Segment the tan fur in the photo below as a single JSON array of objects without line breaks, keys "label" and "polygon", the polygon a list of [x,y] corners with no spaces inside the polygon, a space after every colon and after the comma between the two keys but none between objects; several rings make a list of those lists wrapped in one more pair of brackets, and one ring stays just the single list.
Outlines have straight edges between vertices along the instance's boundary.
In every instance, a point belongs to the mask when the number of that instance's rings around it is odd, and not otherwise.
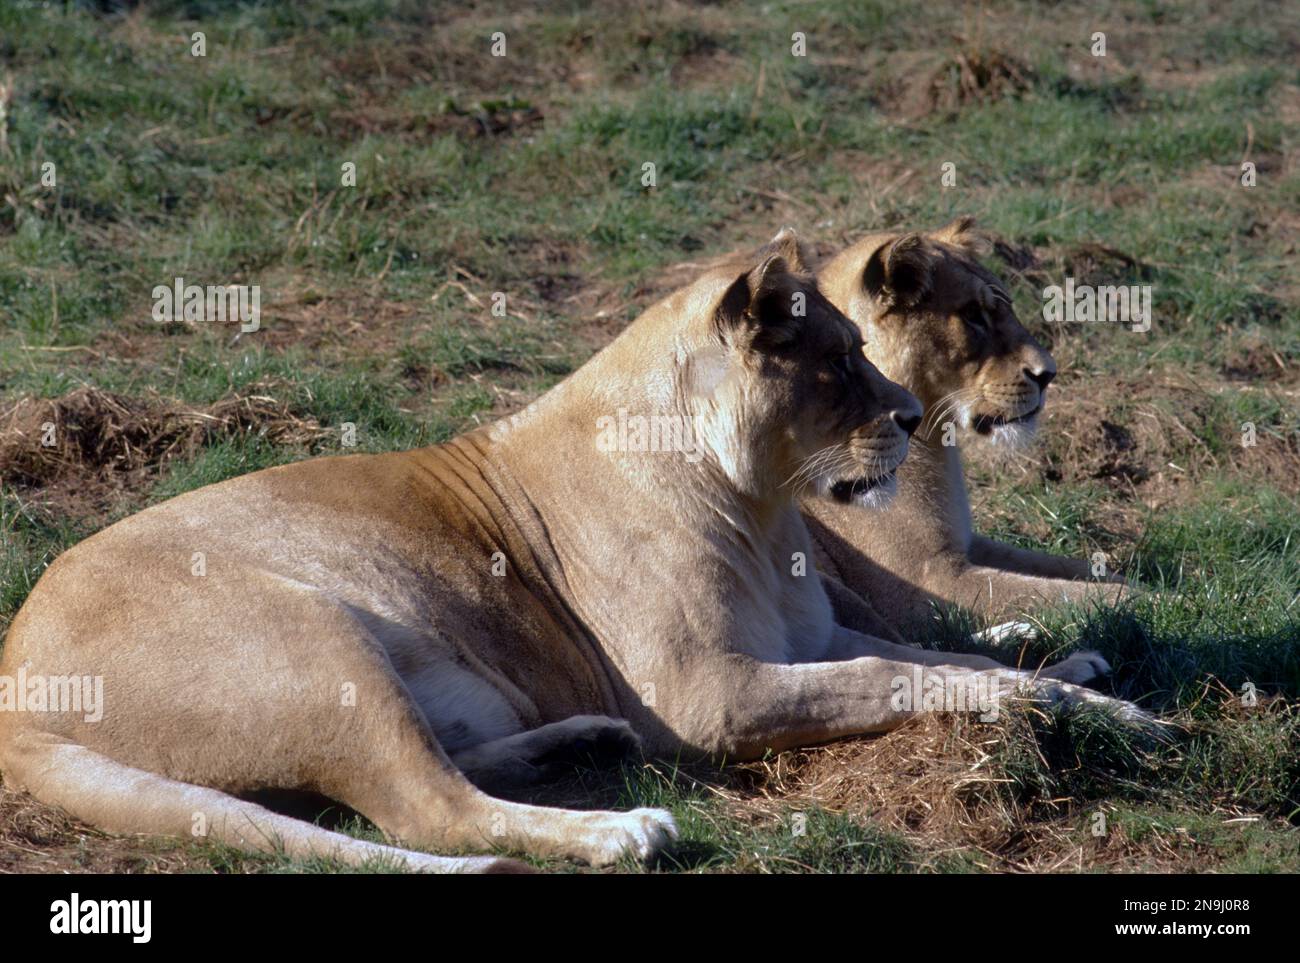
[{"label": "tan fur", "polygon": [[[262,790],[306,790],[340,800],[410,847],[467,851],[519,850],[599,862],[654,856],[677,832],[665,811],[577,812],[504,802],[476,787],[529,778],[568,740],[640,742],[649,754],[750,759],[772,750],[895,727],[914,712],[891,705],[891,680],[924,663],[945,679],[985,677],[1006,688],[1031,681],[984,658],[915,651],[839,627],[815,571],[795,575],[795,561],[813,549],[786,482],[797,475],[816,487],[891,470],[907,450],[901,422],[919,416],[917,402],[866,363],[857,330],[797,271],[797,250],[785,235],[742,271],[718,269],[651,308],[581,369],[515,417],[431,448],[391,454],[323,458],[267,470],[197,490],[125,519],[65,552],[42,577],[10,629],[0,674],[101,675],[106,702],[101,722],[69,712],[0,712],[0,762],[6,781],[109,831],[212,837],[243,848],[332,854],[353,862],[386,854],[431,871],[514,869],[519,865],[494,858],[447,859],[361,843],[273,813],[240,797]],[[698,418],[701,455],[601,449],[597,421],[620,410]],[[1102,699],[1068,684],[1035,682],[1051,698]],[[203,553],[207,574],[194,574],[194,553]]]},{"label": "tan fur", "polygon": [[[927,411],[907,464],[898,472],[898,494],[881,516],[819,499],[804,507],[825,570],[858,594],[904,636],[918,630],[934,616],[934,605],[960,605],[998,622],[1044,601],[1116,600],[1124,587],[1122,578],[1091,582],[1088,562],[1019,549],[973,534],[958,445],[945,446],[945,436],[958,442],[976,435],[993,417],[1014,418],[1037,410],[1046,394],[1029,374],[1055,374],[1055,362],[1018,321],[1001,282],[974,260],[987,244],[965,217],[931,233],[869,235],[828,262],[817,275],[825,295],[862,329],[868,357],[888,376],[918,396]],[[991,429],[990,434],[1032,434],[1037,416],[1020,426]]]}]

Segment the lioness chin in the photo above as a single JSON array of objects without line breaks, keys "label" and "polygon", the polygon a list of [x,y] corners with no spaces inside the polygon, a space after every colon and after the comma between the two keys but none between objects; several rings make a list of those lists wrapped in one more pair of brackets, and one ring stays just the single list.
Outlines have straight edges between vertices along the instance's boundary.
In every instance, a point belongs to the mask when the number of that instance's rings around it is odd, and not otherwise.
[{"label": "lioness chin", "polygon": [[[367,816],[392,840],[421,849],[520,851],[596,862],[652,858],[677,834],[667,811],[566,811],[493,799],[482,787],[536,778],[570,744],[604,744],[673,757],[703,754],[733,759],[897,726],[917,710],[897,700],[897,679],[919,679],[1000,693],[1025,685],[1043,697],[1131,708],[1077,687],[1008,670],[985,658],[913,650],[838,627],[819,578],[793,564],[813,551],[786,480],[797,476],[830,494],[868,487],[898,467],[920,405],[866,362],[859,331],[823,298],[810,278],[791,269],[794,239],[783,232],[754,264],[714,271],[651,308],[578,371],[515,417],[431,448],[399,453],[317,459],[259,472],[194,491],[125,519],[72,548],[50,566],[11,625],[0,676],[103,678],[102,721],[69,711],[0,712],[0,764],[7,782],[108,831],[212,838],[245,849],[329,855],[355,863],[387,854],[423,870],[486,871],[521,868],[503,857],[437,857],[356,840],[269,811],[241,797],[264,790],[303,790],[328,796]],[[614,416],[672,418],[692,427],[689,453],[606,435],[601,425]]]},{"label": "lioness chin", "polygon": [[1102,581],[1092,580],[1088,562],[1012,547],[973,533],[958,444],[965,439],[982,439],[999,446],[1018,447],[1033,439],[1056,368],[1055,362],[1019,322],[1003,284],[975,260],[985,243],[969,218],[961,218],[931,233],[889,233],[867,236],[825,264],[817,274],[820,288],[862,331],[868,356],[885,375],[918,396],[926,412],[908,461],[899,474],[897,495],[881,515],[869,516],[826,501],[807,502],[805,510],[823,568],[888,618],[858,620],[857,627],[883,634],[919,632],[934,615],[936,605],[963,606],[997,622],[1047,602],[1116,601],[1126,586],[1115,574]]}]

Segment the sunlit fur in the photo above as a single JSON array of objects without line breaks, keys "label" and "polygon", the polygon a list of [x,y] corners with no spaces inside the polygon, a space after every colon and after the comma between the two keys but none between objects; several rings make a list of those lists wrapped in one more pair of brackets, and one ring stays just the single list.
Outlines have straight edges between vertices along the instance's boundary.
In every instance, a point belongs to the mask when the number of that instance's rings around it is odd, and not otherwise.
[{"label": "sunlit fur", "polygon": [[1036,415],[1022,422],[994,427],[987,439],[989,443],[998,448],[1002,448],[1011,453],[1020,452],[1031,446],[1036,438],[1038,422],[1038,416]]}]

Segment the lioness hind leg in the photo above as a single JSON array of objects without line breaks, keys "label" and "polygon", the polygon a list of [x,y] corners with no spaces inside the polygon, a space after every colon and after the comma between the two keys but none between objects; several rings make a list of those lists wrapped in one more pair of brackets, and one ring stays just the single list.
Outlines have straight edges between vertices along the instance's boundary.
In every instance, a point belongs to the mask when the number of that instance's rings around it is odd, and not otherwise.
[{"label": "lioness hind leg", "polygon": [[640,809],[624,812],[568,810],[510,802],[490,796],[472,784],[445,753],[423,715],[383,663],[375,663],[369,677],[358,684],[358,691],[368,692],[365,717],[347,735],[350,746],[334,766],[332,783],[318,788],[366,816],[392,838],[422,849],[507,850],[582,860],[595,865],[606,865],[627,857],[648,861],[668,846],[678,833],[671,815],[664,810]]},{"label": "lioness hind leg", "polygon": [[[514,851],[608,864],[626,856],[647,860],[666,847],[677,832],[671,816],[662,810],[640,809],[625,813],[571,811],[500,801],[474,786],[449,759],[422,709],[395,670],[385,644],[363,617],[319,594],[308,592],[308,607],[298,618],[299,629],[310,642],[310,656],[296,659],[286,681],[312,694],[286,705],[272,700],[258,704],[266,714],[261,729],[296,732],[299,738],[281,742],[274,770],[302,773],[310,788],[347,805],[371,820],[390,838],[415,848],[434,851]],[[353,696],[347,706],[339,704],[340,685],[346,681]],[[390,646],[417,645],[422,641],[384,636]],[[255,741],[240,746],[250,754],[263,751]],[[285,592],[276,600],[282,609],[291,596]]]},{"label": "lioness hind leg", "polygon": [[[380,859],[394,860],[420,872],[528,872],[526,864],[498,857],[444,857],[361,841],[283,815],[211,788],[184,783],[121,763],[81,745],[44,733],[29,730],[7,739],[4,761],[6,778],[46,802],[60,807],[76,817],[111,832],[211,839],[247,852],[283,852],[295,858],[333,857],[353,866]],[[339,760],[356,782],[328,793],[374,821],[387,835],[417,846],[481,849],[501,848],[584,860],[599,866],[630,856],[644,861],[662,851],[678,832],[669,813],[648,809],[619,812],[561,810],[495,800],[470,785],[436,749],[435,741],[424,754],[411,754],[410,740],[427,734],[409,731],[394,733],[396,769],[367,767],[368,759]]]},{"label": "lioness hind leg", "polygon": [[[434,852],[515,851],[609,863],[628,855],[645,860],[664,848],[677,832],[669,813],[643,809],[625,813],[567,811],[500,801],[475,788],[451,762],[377,638],[359,618],[318,591],[273,583],[271,590],[239,597],[244,638],[276,638],[275,646],[248,645],[237,672],[217,672],[209,650],[220,651],[221,629],[214,622],[210,639],[201,621],[171,648],[121,645],[105,676],[134,682],[114,688],[113,733],[87,728],[84,737],[67,721],[70,739],[40,731],[33,714],[0,716],[0,767],[37,797],[109,830],[190,836],[195,814],[223,841],[250,851],[275,847],[277,839],[292,854],[310,855],[337,849],[345,859],[400,852],[387,847],[372,849],[205,786],[310,790],[352,807],[406,847]],[[203,687],[167,688],[183,661],[185,671],[204,666]],[[138,737],[159,717],[188,720],[157,739]],[[205,599],[216,602],[242,584],[235,580],[208,580]],[[512,864],[492,859],[481,863],[419,862],[424,868],[490,868]],[[38,639],[19,637],[30,658],[42,658]],[[113,759],[85,747],[111,741]],[[272,610],[295,629],[289,633],[269,615]],[[293,698],[266,697],[265,692],[292,692]]]},{"label": "lioness hind leg", "polygon": [[451,760],[475,785],[486,790],[519,786],[555,777],[568,767],[590,760],[600,763],[612,762],[640,753],[640,740],[627,721],[604,716],[576,716],[466,749],[453,755]]},{"label": "lioness hind leg", "polygon": [[[385,725],[386,739],[403,743],[397,752],[373,755],[348,768],[354,779],[337,793],[340,800],[370,818],[391,837],[424,848],[502,849],[581,860],[596,865],[608,865],[626,857],[647,861],[668,847],[678,834],[674,820],[667,811],[643,808],[625,812],[567,810],[512,802],[494,798],[472,785],[442,752],[431,732],[411,729],[398,733]],[[414,743],[427,738],[426,748],[419,752]]]},{"label": "lioness hind leg", "polygon": [[168,836],[216,841],[246,852],[269,853],[282,852],[294,858],[330,857],[356,867],[379,861],[395,862],[417,872],[458,873],[531,872],[527,864],[493,856],[443,857],[362,841],[297,820],[213,789],[183,783],[125,765],[90,749],[44,733],[30,732],[17,736],[7,752],[6,774],[38,797],[97,827],[116,833]]}]

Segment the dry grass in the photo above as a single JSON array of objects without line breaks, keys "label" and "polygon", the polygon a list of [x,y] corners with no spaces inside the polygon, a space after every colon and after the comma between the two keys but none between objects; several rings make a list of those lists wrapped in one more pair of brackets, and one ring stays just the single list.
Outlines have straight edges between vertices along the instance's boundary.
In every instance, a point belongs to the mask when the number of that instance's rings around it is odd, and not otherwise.
[{"label": "dry grass", "polygon": [[110,873],[203,871],[208,867],[203,860],[177,846],[140,838],[110,836],[79,822],[57,809],[39,803],[26,794],[11,792],[0,785],[0,873]]},{"label": "dry grass", "polygon": [[330,435],[314,418],[300,416],[275,394],[285,392],[285,386],[265,383],[202,407],[187,406],[151,390],[142,396],[126,396],[87,386],[53,399],[23,397],[0,410],[0,481],[59,503],[63,510],[102,508],[123,490],[138,489],[170,462],[193,456],[202,446],[222,436],[252,434],[282,445],[307,445]]},{"label": "dry grass", "polygon": [[1014,817],[994,802],[996,794],[986,791],[1002,777],[990,763],[1003,737],[999,730],[956,715],[926,714],[915,718],[896,731],[880,738],[851,740],[817,748],[782,753],[771,760],[747,767],[754,777],[756,797],[747,800],[737,796],[736,805],[760,808],[770,805],[774,812],[792,805],[818,806],[831,811],[870,817],[884,826],[939,846],[993,840],[1005,835],[1007,827],[1014,824]]},{"label": "dry grass", "polygon": [[942,56],[920,55],[888,93],[885,101],[905,119],[918,120],[935,115],[954,115],[967,105],[985,103],[1021,95],[1031,88],[1035,75],[1030,67],[1012,55],[990,47],[963,45]]}]

